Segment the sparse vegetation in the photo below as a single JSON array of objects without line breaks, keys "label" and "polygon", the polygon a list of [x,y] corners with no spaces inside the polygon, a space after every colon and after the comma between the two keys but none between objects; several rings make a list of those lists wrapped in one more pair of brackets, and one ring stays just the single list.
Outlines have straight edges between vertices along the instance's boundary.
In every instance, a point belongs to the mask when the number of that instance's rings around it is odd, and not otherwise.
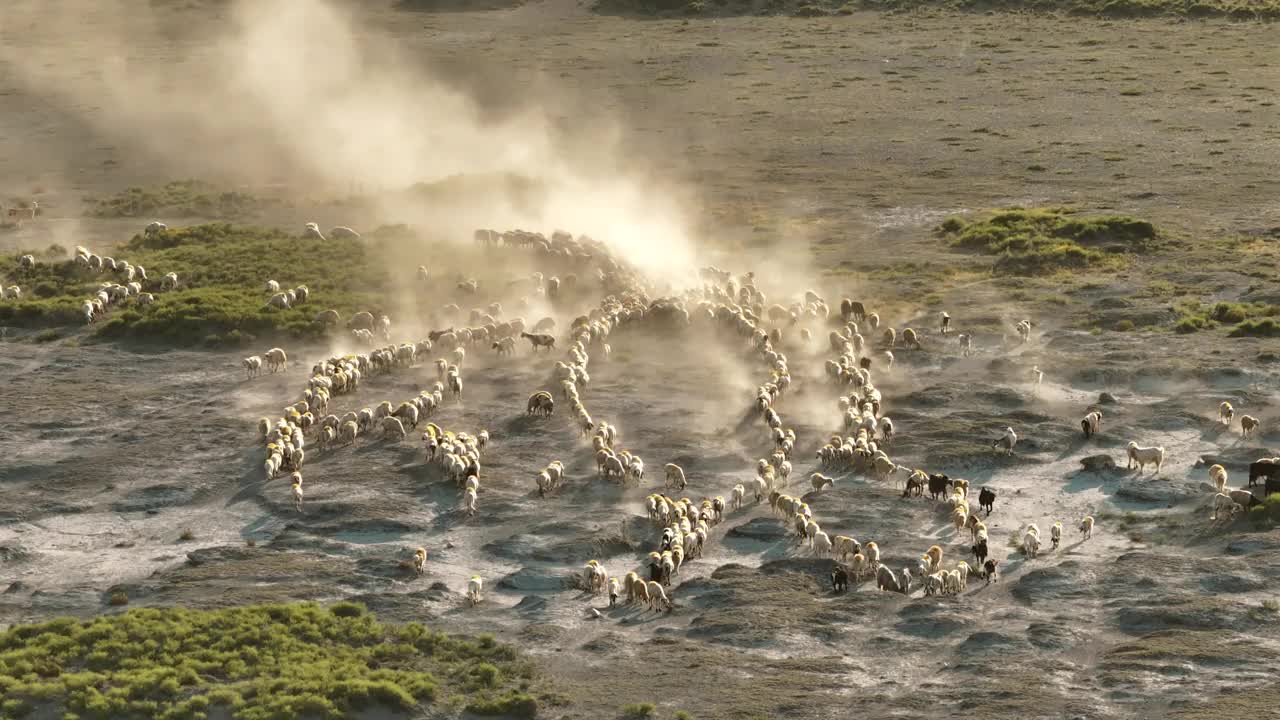
[{"label": "sparse vegetation", "polygon": [[[1265,0],[1254,2],[1231,0],[849,0],[724,0],[709,5],[701,0],[597,0],[594,10],[601,13],[659,15],[698,14],[712,7],[716,15],[792,15],[801,17],[852,13],[857,10],[899,11],[937,9],[971,12],[1020,12],[1122,18],[1171,16],[1193,18],[1225,17],[1237,20],[1268,20],[1280,18],[1280,2]],[[1126,88],[1120,94],[1126,96],[1143,95],[1142,89]]]},{"label": "sparse vegetation", "polygon": [[[215,223],[175,229],[153,236],[136,235],[115,256],[149,269],[148,291],[155,289],[163,272],[177,272],[183,283],[178,290],[156,293],[156,303],[144,308],[127,304],[114,309],[94,327],[103,337],[153,339],[187,344],[236,345],[264,336],[316,337],[326,330],[314,317],[320,310],[333,308],[343,314],[381,308],[389,293],[385,264],[381,259],[382,240],[402,236],[407,230],[401,227],[381,229],[360,240],[333,238],[326,241],[295,237],[280,230]],[[24,276],[35,289],[33,298],[0,305],[0,323],[26,327],[84,324],[79,307],[107,277],[65,260],[40,264]],[[310,287],[311,302],[286,310],[268,309],[261,285],[266,276]],[[20,253],[0,260],[0,274],[14,274]]]},{"label": "sparse vegetation", "polygon": [[1236,324],[1235,328],[1228,334],[1232,337],[1254,336],[1259,337],[1270,337],[1280,335],[1280,327],[1275,318],[1280,315],[1280,306],[1261,303],[1240,303],[1220,302],[1206,306],[1194,300],[1176,305],[1181,315],[1175,324],[1175,330],[1180,333],[1191,333],[1213,328],[1223,324]]},{"label": "sparse vegetation", "polygon": [[[86,621],[64,618],[37,625],[16,626],[0,634],[0,695],[6,699],[5,717],[44,707],[65,717],[104,718],[144,717],[171,720],[208,717],[212,708],[238,719],[342,718],[361,707],[381,706],[407,712],[458,693],[470,712],[534,718],[539,702],[533,695],[504,687],[508,678],[527,683],[533,672],[509,647],[452,638],[419,625],[384,626],[357,603],[339,603],[327,609],[313,604],[271,605],[204,611],[181,609],[139,609]],[[478,686],[474,677],[488,678]]]},{"label": "sparse vegetation", "polygon": [[1248,516],[1250,521],[1256,525],[1267,526],[1273,526],[1280,525],[1280,493],[1274,493],[1265,498],[1262,504],[1254,507],[1250,510]]},{"label": "sparse vegetation", "polygon": [[90,213],[94,217],[107,218],[131,217],[136,218],[159,216],[174,218],[196,217],[213,218],[229,218],[245,216],[271,204],[247,193],[235,191],[220,191],[208,184],[194,180],[182,180],[169,183],[158,189],[146,189],[139,187],[131,187],[108,198],[98,200]]},{"label": "sparse vegetation", "polygon": [[628,720],[640,720],[653,717],[657,707],[652,703],[635,703],[626,705],[621,708],[622,717]]},{"label": "sparse vegetation", "polygon": [[1156,230],[1148,221],[1122,216],[1076,216],[1064,208],[1003,209],[971,222],[956,217],[948,218],[937,230],[955,247],[997,256],[994,269],[1003,274],[1027,275],[1116,264],[1117,259],[1128,253],[1146,251],[1159,238]]}]

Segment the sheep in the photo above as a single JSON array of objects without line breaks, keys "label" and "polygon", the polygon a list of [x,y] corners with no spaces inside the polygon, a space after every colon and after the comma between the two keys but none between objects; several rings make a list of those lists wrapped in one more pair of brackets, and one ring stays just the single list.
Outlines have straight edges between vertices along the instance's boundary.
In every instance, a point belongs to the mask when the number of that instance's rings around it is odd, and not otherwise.
[{"label": "sheep", "polygon": [[288,294],[279,292],[277,292],[268,299],[267,308],[289,309],[292,306]]},{"label": "sheep", "polygon": [[404,428],[403,424],[399,418],[387,416],[382,418],[382,428],[384,436],[394,437],[395,441],[403,441],[406,436],[406,432]]},{"label": "sheep", "polygon": [[1214,496],[1214,511],[1210,519],[1217,522],[1221,517],[1221,513],[1224,509],[1228,511],[1228,518],[1232,518],[1244,510],[1244,507],[1232,499],[1231,495],[1220,492]]},{"label": "sheep", "polygon": [[527,413],[531,415],[535,414],[540,414],[546,416],[552,416],[554,409],[554,400],[550,393],[543,391],[539,391],[529,397],[527,405]]},{"label": "sheep", "polygon": [[1260,500],[1253,495],[1251,491],[1244,489],[1231,489],[1228,493],[1232,500],[1239,504],[1247,510],[1262,504]]},{"label": "sheep", "polygon": [[876,572],[876,580],[878,589],[884,591],[901,592],[901,587],[898,578],[889,567],[882,564],[878,564]]},{"label": "sheep", "polygon": [[988,487],[984,486],[979,493],[979,503],[980,509],[985,510],[988,517],[991,514],[996,497],[996,492]]},{"label": "sheep", "polygon": [[687,485],[687,480],[684,470],[680,466],[673,463],[667,463],[664,467],[666,479],[666,486],[670,488],[674,488],[678,491],[683,491]]},{"label": "sheep", "polygon": [[263,365],[261,356],[254,355],[246,358],[242,361],[242,365],[246,371],[247,375],[247,379],[251,379],[259,374]]},{"label": "sheep", "polygon": [[280,292],[280,284],[274,280],[268,279],[265,284],[265,291],[273,295]]},{"label": "sheep", "polygon": [[1095,523],[1093,516],[1087,516],[1081,520],[1079,527],[1079,531],[1084,535],[1084,539],[1090,539]]},{"label": "sheep", "polygon": [[662,585],[657,582],[649,581],[647,587],[649,603],[651,608],[658,604],[670,612],[673,606],[672,602],[669,600]]},{"label": "sheep", "polygon": [[1242,438],[1247,438],[1251,436],[1260,424],[1258,419],[1246,414],[1241,416],[1240,421]]},{"label": "sheep", "polygon": [[964,561],[960,561],[953,572],[957,573],[959,581],[959,588],[961,592],[967,588],[967,580],[970,570],[969,565]]},{"label": "sheep", "polygon": [[957,336],[957,338],[961,351],[962,357],[968,357],[973,354],[972,338],[970,334],[966,333],[962,333]]},{"label": "sheep", "polygon": [[1228,477],[1225,467],[1220,464],[1215,464],[1209,468],[1209,474],[1211,481],[1215,486],[1217,493],[1224,493]]},{"label": "sheep", "polygon": [[157,221],[153,221],[144,228],[144,235],[150,236],[167,231],[168,227],[165,223]]},{"label": "sheep", "polygon": [[292,484],[292,493],[295,507],[298,512],[302,512],[303,492],[301,478],[301,474],[294,472],[295,478]]},{"label": "sheep", "polygon": [[961,585],[960,574],[956,569],[951,571],[942,573],[943,583],[943,593],[955,595],[960,593],[962,589]]},{"label": "sheep", "polygon": [[909,348],[922,349],[915,330],[911,328],[905,328],[902,334],[903,346]]},{"label": "sheep", "polygon": [[1015,327],[1020,339],[1020,343],[1025,344],[1029,339],[1032,326],[1030,320],[1022,320],[1017,323]]},{"label": "sheep", "polygon": [[178,277],[176,273],[170,272],[161,278],[161,290],[171,290],[176,288],[178,284]]},{"label": "sheep", "polygon": [[608,578],[608,574],[604,567],[599,564],[595,559],[588,561],[584,570],[584,581],[591,593],[599,593],[605,589]]},{"label": "sheep", "polygon": [[265,355],[266,361],[270,372],[274,373],[278,370],[287,370],[287,354],[282,348],[271,348]]},{"label": "sheep", "polygon": [[1013,449],[1017,441],[1017,435],[1011,427],[1006,427],[1003,435],[992,443],[993,449],[1002,445],[1006,448],[1006,454],[1013,455]]},{"label": "sheep", "polygon": [[464,492],[462,507],[463,511],[468,515],[474,515],[477,510],[477,488],[467,488]]},{"label": "sheep", "polygon": [[951,317],[947,312],[943,311],[941,314],[941,324],[940,333],[945,336],[949,333]]},{"label": "sheep", "polygon": [[985,560],[983,575],[987,584],[998,581],[998,568],[1000,561],[995,559]]},{"label": "sheep", "polygon": [[512,336],[507,336],[498,341],[493,342],[491,347],[496,351],[499,356],[506,354],[511,355],[515,353],[515,340]]},{"label": "sheep", "polygon": [[1102,413],[1099,409],[1085,415],[1081,421],[1081,425],[1085,439],[1088,439],[1099,431],[1102,418]]},{"label": "sheep", "polygon": [[1128,461],[1127,468],[1132,469],[1136,463],[1139,473],[1144,471],[1146,465],[1151,464],[1155,465],[1155,474],[1160,474],[1166,450],[1162,446],[1152,447],[1143,447],[1132,441],[1127,444]]},{"label": "sheep", "polygon": [[554,336],[546,334],[534,334],[521,331],[520,337],[528,339],[531,344],[531,349],[535,351],[540,347],[545,347],[549,353],[554,348],[555,340]]},{"label": "sheep", "polygon": [[460,376],[457,372],[450,372],[447,376],[447,381],[450,392],[457,401],[460,402],[463,389],[463,382]]},{"label": "sheep", "polygon": [[[1027,533],[1023,534],[1023,555],[1030,557],[1036,557],[1039,553],[1039,533],[1033,533],[1032,530],[1027,530]],[[1031,526],[1034,530],[1034,525]]]},{"label": "sheep", "polygon": [[971,546],[971,552],[975,558],[975,564],[982,564],[986,559],[989,553],[988,542],[987,538],[983,538]]},{"label": "sheep", "polygon": [[811,485],[815,491],[820,491],[827,486],[833,486],[834,479],[832,478],[816,472],[810,475],[810,481]]},{"label": "sheep", "polygon": [[35,268],[36,262],[34,256],[29,254],[20,256],[19,265],[20,269],[27,270]]},{"label": "sheep", "polygon": [[20,299],[21,295],[21,290],[19,286],[15,285],[3,288],[2,295],[3,299]]},{"label": "sheep", "polygon": [[336,238],[353,239],[357,240],[361,238],[361,235],[357,232],[349,227],[343,226],[336,226],[330,230],[329,236],[332,238]]},{"label": "sheep", "polygon": [[1063,526],[1061,522],[1055,522],[1053,526],[1051,526],[1051,533],[1052,549],[1056,551],[1059,549],[1063,530]]},{"label": "sheep", "polygon": [[611,609],[615,607],[619,596],[620,586],[618,579],[615,577],[609,579],[608,583],[609,599],[609,606]]},{"label": "sheep", "polygon": [[944,573],[939,572],[930,574],[925,577],[924,592],[925,596],[933,596],[942,594],[945,589]]},{"label": "sheep", "polygon": [[354,444],[359,432],[359,427],[356,421],[352,420],[342,422],[339,431],[339,439],[345,444]]},{"label": "sheep", "polygon": [[1218,417],[1220,422],[1229,427],[1234,415],[1234,410],[1230,402],[1224,400],[1219,406]]},{"label": "sheep", "polygon": [[812,545],[815,555],[822,558],[833,551],[833,544],[830,538],[826,532],[819,530],[814,533],[812,540]]},{"label": "sheep", "polygon": [[473,576],[468,580],[467,593],[467,598],[473,607],[481,601],[483,582],[481,576]]}]

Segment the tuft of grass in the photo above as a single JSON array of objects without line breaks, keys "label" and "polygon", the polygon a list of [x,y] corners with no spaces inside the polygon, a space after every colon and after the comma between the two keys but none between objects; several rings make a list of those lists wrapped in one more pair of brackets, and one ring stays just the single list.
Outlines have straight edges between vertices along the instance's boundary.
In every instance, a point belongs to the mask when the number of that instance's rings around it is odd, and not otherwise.
[{"label": "tuft of grass", "polygon": [[1273,493],[1265,498],[1261,504],[1250,509],[1248,516],[1250,522],[1258,526],[1269,527],[1280,525],[1280,493]]},{"label": "tuft of grass", "polygon": [[[227,716],[241,720],[339,719],[352,716],[367,708],[384,708],[396,715],[423,715],[427,705],[439,700],[460,702],[477,714],[535,718],[539,701],[532,695],[506,687],[506,677],[525,683],[533,671],[509,647],[495,645],[487,649],[472,641],[448,637],[416,623],[399,626],[381,624],[361,606],[344,602],[327,609],[311,602],[231,608],[212,611],[144,608],[83,621],[66,617],[35,625],[17,625],[0,634],[0,693],[6,718],[37,707],[43,715],[100,719],[144,717],[165,720]],[[464,681],[486,666],[498,669],[494,684],[475,697]]]},{"label": "tuft of grass", "polygon": [[622,717],[628,720],[640,720],[653,717],[657,707],[652,703],[634,703],[622,706],[621,711]]},{"label": "tuft of grass", "polygon": [[1034,275],[1066,270],[1113,265],[1121,254],[1147,251],[1160,238],[1156,230],[1148,221],[1122,216],[1076,217],[1067,208],[1003,209],[989,214],[969,223],[953,217],[944,221],[936,230],[954,247],[996,256],[995,269],[999,274]]},{"label": "tuft of grass", "polygon": [[1280,337],[1280,322],[1273,318],[1267,318],[1258,320],[1248,320],[1240,323],[1228,333],[1229,337]]},{"label": "tuft of grass", "polygon": [[1123,319],[1114,324],[1113,329],[1120,332],[1126,332],[1134,330],[1135,326],[1131,320]]},{"label": "tuft of grass", "polygon": [[184,542],[194,540],[195,536],[192,530],[186,527],[179,536],[179,540]]},{"label": "tuft of grass", "polygon": [[127,593],[120,590],[112,591],[108,598],[108,603],[112,606],[122,606],[128,604],[129,600]]}]

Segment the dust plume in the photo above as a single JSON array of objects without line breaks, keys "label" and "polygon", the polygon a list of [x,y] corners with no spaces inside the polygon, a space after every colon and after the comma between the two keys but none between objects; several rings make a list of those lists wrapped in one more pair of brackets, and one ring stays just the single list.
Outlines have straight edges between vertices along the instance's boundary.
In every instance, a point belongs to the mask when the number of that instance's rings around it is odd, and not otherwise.
[{"label": "dust plume", "polygon": [[[669,179],[651,174],[626,146],[626,132],[618,125],[597,120],[564,129],[555,112],[568,97],[548,81],[510,92],[523,94],[498,114],[485,111],[470,95],[447,84],[387,34],[346,9],[320,0],[241,0],[230,5],[177,10],[116,0],[91,7],[97,34],[86,38],[83,18],[50,14],[42,3],[21,3],[8,13],[1,57],[30,93],[56,104],[107,141],[129,148],[131,161],[152,177],[196,176],[253,185],[274,183],[315,198],[357,187],[378,191],[378,220],[427,226],[437,235],[468,239],[475,227],[521,228],[549,232],[557,227],[605,240],[642,269],[682,278],[693,274],[695,249],[686,229],[688,208],[682,207]],[[539,187],[537,204],[512,203],[502,192],[490,192],[442,207],[413,201],[392,190],[458,176],[520,177]],[[60,42],[24,44],[17,29],[28,28]]]}]

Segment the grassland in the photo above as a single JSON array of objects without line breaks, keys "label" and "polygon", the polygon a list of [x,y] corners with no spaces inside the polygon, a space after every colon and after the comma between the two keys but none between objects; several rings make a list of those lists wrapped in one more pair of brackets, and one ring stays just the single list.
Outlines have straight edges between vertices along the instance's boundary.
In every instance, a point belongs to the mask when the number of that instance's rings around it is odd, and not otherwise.
[{"label": "grassland", "polygon": [[[127,301],[96,325],[96,332],[111,338],[141,338],[185,343],[198,342],[216,345],[269,336],[315,337],[326,330],[314,317],[323,309],[335,309],[345,316],[358,310],[379,310],[387,300],[387,273],[379,251],[387,241],[402,236],[403,228],[386,228],[361,239],[317,239],[296,237],[279,230],[216,223],[169,230],[153,236],[136,235],[117,254],[117,258],[147,268],[149,279],[144,288],[153,291],[161,274],[176,271],[182,283],[176,291],[157,292],[154,304],[143,307]],[[79,306],[96,291],[101,282],[120,278],[94,272],[67,259],[41,262],[32,270],[19,269],[17,255],[0,259],[0,273],[29,288],[28,299],[0,304],[0,323],[22,327],[43,327],[84,323]],[[312,300],[287,310],[268,309],[262,287],[266,278],[275,278],[289,287],[307,284]],[[43,254],[48,258],[61,250],[52,247]]]},{"label": "grassland", "polygon": [[532,665],[520,659],[514,649],[485,636],[472,640],[451,637],[413,622],[397,627],[380,623],[359,604],[342,602],[326,608],[311,604],[253,606],[214,611],[139,609],[86,621],[64,618],[36,625],[16,626],[0,635],[0,718],[18,718],[55,709],[65,718],[204,718],[219,707],[240,720],[349,717],[354,709],[376,706],[409,712],[437,702],[456,705],[476,714],[534,717],[540,700],[530,693],[535,681]]}]

